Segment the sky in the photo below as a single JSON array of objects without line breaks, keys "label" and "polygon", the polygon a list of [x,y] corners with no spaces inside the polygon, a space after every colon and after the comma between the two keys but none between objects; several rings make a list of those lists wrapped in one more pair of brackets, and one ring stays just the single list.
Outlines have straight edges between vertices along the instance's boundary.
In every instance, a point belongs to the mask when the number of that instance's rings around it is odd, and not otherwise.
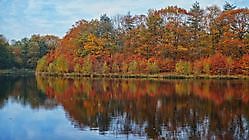
[{"label": "sky", "polygon": [[[149,9],[159,9],[164,7],[177,5],[177,6],[182,8],[189,9],[196,0],[0,0],[0,34],[2,34],[9,40],[13,39],[17,40],[21,39],[25,37],[29,37],[33,34],[39,34],[43,35],[50,34],[58,36],[63,37],[67,31],[71,28],[74,23],[82,19],[90,20],[91,19],[99,18],[101,15],[106,14],[110,17],[114,16],[118,14],[126,14],[130,11],[132,15],[137,14],[146,14]],[[203,9],[207,6],[216,5],[222,7],[226,1],[239,7],[249,7],[249,0],[197,0],[200,4]]]}]

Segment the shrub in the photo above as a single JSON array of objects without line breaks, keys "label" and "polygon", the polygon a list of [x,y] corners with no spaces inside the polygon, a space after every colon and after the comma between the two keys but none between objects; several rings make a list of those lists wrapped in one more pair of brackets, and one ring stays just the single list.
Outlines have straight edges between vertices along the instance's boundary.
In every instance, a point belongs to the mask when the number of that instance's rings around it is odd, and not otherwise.
[{"label": "shrub", "polygon": [[224,56],[220,53],[216,53],[216,54],[210,57],[210,61],[211,71],[213,74],[226,74],[227,72],[227,65],[228,67],[227,62],[227,60],[225,56]]},{"label": "shrub", "polygon": [[64,58],[64,57],[61,56],[56,59],[55,60],[53,63],[55,68],[55,71],[61,73],[63,73],[68,72],[69,66],[67,62]]},{"label": "shrub", "polygon": [[43,72],[47,71],[47,67],[48,65],[45,57],[43,57],[37,62],[36,71],[41,72]]},{"label": "shrub", "polygon": [[92,73],[93,69],[92,63],[89,59],[83,63],[82,70],[80,70],[84,73]]},{"label": "shrub", "polygon": [[170,59],[165,59],[162,61],[158,61],[158,65],[160,69],[161,72],[174,72],[175,68],[175,61]]},{"label": "shrub", "polygon": [[152,74],[160,72],[160,68],[158,66],[155,62],[148,62],[147,65],[147,71]]},{"label": "shrub", "polygon": [[228,57],[226,61],[227,67],[227,74],[230,74],[233,68],[234,61],[233,61],[231,57]]},{"label": "shrub", "polygon": [[105,75],[106,74],[110,72],[110,70],[106,62],[105,61],[102,67],[102,71]]},{"label": "shrub", "polygon": [[52,73],[56,72],[56,67],[55,67],[53,62],[49,64],[48,67],[48,72]]},{"label": "shrub", "polygon": [[202,73],[203,65],[202,61],[200,60],[198,60],[194,62],[193,66],[193,70],[194,74],[201,74]]},{"label": "shrub", "polygon": [[203,65],[203,72],[206,74],[210,74],[210,64],[208,62],[204,62]]},{"label": "shrub", "polygon": [[120,70],[119,64],[115,63],[112,65],[112,72],[116,73],[121,71]]},{"label": "shrub", "polygon": [[181,61],[177,63],[175,67],[176,74],[177,73],[179,74],[183,74],[187,75],[191,73],[191,64],[188,62]]},{"label": "shrub", "polygon": [[123,73],[127,73],[128,71],[128,64],[124,63],[122,65],[122,71]]},{"label": "shrub", "polygon": [[138,69],[138,65],[136,61],[133,61],[129,63],[128,68],[128,72],[132,73],[136,73]]},{"label": "shrub", "polygon": [[245,55],[241,58],[240,62],[242,71],[243,74],[248,75],[249,75],[249,55]]},{"label": "shrub", "polygon": [[74,67],[74,72],[80,73],[81,71],[81,65],[80,64],[76,64]]},{"label": "shrub", "polygon": [[201,58],[203,59],[196,60],[193,65],[193,72],[196,74],[204,74],[202,73],[206,74],[210,74],[210,63],[208,58]]}]

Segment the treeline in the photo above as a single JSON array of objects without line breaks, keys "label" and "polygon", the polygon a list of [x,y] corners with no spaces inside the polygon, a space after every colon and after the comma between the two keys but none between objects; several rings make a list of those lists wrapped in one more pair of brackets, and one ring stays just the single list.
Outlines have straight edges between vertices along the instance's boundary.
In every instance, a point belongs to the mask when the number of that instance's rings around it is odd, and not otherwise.
[{"label": "treeline", "polygon": [[37,61],[43,56],[51,50],[55,49],[59,42],[59,38],[55,36],[49,35],[44,36],[36,35],[32,35],[31,38],[24,38],[18,41],[13,40],[10,42],[2,35],[0,35],[0,69],[9,69],[14,68],[18,69],[22,68],[29,69],[35,69],[36,67]]},{"label": "treeline", "polygon": [[158,10],[149,10],[147,15],[132,15],[129,13],[123,16],[119,15],[111,18],[104,14],[100,18],[89,21],[83,20],[78,21],[69,31],[64,38],[60,41],[60,45],[54,50],[49,53],[40,60],[37,67],[37,72],[65,73],[69,72],[84,73],[133,73],[137,74],[142,73],[169,73],[190,74],[249,74],[249,10],[246,8],[236,8],[236,6],[226,3],[222,9],[216,6],[212,6],[202,9],[197,1],[192,7],[188,10],[175,6],[171,6]]}]

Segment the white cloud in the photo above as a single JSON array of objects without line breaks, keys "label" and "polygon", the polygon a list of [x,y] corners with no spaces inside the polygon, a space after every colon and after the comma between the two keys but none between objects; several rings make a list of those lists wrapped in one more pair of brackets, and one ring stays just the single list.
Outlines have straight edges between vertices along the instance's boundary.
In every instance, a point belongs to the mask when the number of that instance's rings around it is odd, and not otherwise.
[{"label": "white cloud", "polygon": [[[25,1],[19,0],[0,0],[0,9],[3,9],[0,12],[0,32],[7,36],[7,38],[13,39],[19,39],[30,35],[35,33],[46,34],[54,34],[62,37],[73,24],[77,21],[81,19],[88,19],[97,18],[101,15],[105,13],[111,16],[119,14],[126,14],[129,10],[133,14],[145,14],[149,8],[156,9],[166,7],[170,5],[177,5],[184,8],[189,9],[196,0],[130,0],[66,0],[29,0]],[[199,0],[202,7],[204,7],[215,4],[221,7],[225,2],[225,0]],[[231,3],[233,3],[244,6],[249,3],[247,0],[230,0]]]}]

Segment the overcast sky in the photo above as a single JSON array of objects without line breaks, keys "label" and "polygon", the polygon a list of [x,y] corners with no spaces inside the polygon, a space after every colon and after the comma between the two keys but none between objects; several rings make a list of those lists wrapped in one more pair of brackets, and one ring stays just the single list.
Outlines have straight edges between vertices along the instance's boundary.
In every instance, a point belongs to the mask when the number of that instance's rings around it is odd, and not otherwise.
[{"label": "overcast sky", "polygon": [[[189,9],[196,0],[0,0],[0,34],[3,34],[8,40],[15,39],[20,39],[25,37],[29,37],[33,34],[42,34],[40,35],[51,34],[56,35],[60,37],[63,37],[70,27],[77,21],[81,19],[88,19],[97,18],[101,15],[105,13],[110,17],[114,16],[118,14],[126,14],[129,10],[133,14],[146,14],[149,9],[158,9],[169,6],[174,5],[184,8]],[[225,1],[227,1],[239,7],[249,7],[249,0],[199,0],[201,7],[204,7],[216,4],[221,7],[224,5]]]}]

